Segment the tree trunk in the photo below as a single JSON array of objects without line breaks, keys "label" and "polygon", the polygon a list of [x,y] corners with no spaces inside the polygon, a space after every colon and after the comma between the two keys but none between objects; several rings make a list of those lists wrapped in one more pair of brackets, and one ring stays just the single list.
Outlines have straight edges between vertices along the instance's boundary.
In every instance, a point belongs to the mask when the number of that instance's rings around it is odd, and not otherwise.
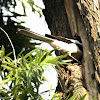
[{"label": "tree trunk", "polygon": [[[96,100],[100,100],[99,94],[100,90],[99,87],[100,89],[100,8],[99,6],[100,2],[97,0],[58,0],[43,0],[45,5],[45,9],[43,12],[45,16],[48,26],[52,34],[58,36],[58,35],[70,38],[74,38],[75,35],[79,36],[81,39],[83,47],[83,51],[82,68],[80,69],[82,73],[81,75],[83,75],[82,78],[83,78],[81,86],[83,86],[85,93],[89,92],[89,95],[84,99],[87,100],[88,96],[89,96],[89,100],[94,97],[96,97]],[[73,81],[71,74],[70,77],[66,79],[68,81],[72,79]],[[70,67],[68,65],[67,70],[70,70],[72,74],[72,72],[72,69],[68,68]],[[62,82],[63,86],[64,85],[63,82]],[[77,75],[75,74],[73,74],[73,75]],[[76,88],[74,87],[74,84],[73,88]],[[66,88],[67,90],[69,89],[67,88]],[[75,81],[74,83],[75,84]],[[67,93],[68,91],[65,94]],[[74,91],[73,92],[74,94]]]}]

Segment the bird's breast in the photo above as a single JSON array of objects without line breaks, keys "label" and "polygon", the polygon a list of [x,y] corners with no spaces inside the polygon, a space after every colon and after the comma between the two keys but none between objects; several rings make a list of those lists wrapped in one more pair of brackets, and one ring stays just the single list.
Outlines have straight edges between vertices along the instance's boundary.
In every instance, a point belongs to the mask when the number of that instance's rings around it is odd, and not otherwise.
[{"label": "bird's breast", "polygon": [[76,44],[72,43],[68,44],[68,43],[56,40],[52,41],[54,42],[50,42],[52,43],[50,44],[52,47],[57,49],[58,50],[62,51],[63,54],[70,52],[71,53],[78,53],[80,51]]}]

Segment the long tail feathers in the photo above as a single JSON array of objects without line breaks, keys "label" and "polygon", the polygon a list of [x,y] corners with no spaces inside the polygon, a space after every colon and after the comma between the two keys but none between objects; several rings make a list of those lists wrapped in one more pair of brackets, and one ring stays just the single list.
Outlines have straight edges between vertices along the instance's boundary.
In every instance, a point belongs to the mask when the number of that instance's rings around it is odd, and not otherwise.
[{"label": "long tail feathers", "polygon": [[27,31],[29,30],[22,29],[18,29],[18,32],[16,33],[21,34],[28,37],[33,38],[38,40],[43,41],[48,43],[53,42],[53,39],[43,36],[33,32]]}]

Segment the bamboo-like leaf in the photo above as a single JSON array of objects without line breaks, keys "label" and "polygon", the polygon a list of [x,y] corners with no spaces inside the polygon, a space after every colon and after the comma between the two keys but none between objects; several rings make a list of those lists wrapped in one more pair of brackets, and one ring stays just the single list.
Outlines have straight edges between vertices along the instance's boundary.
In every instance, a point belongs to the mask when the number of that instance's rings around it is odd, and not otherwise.
[{"label": "bamboo-like leaf", "polygon": [[31,61],[33,62],[30,62],[30,67],[34,68],[35,66],[35,61]]},{"label": "bamboo-like leaf", "polygon": [[3,60],[7,60],[5,61],[3,62],[5,63],[10,63],[14,61],[9,57],[5,56]]},{"label": "bamboo-like leaf", "polygon": [[30,88],[31,82],[31,78],[30,80],[31,76],[30,78],[31,74],[30,76],[31,73],[30,70],[28,71],[26,71],[26,76],[28,85]]},{"label": "bamboo-like leaf", "polygon": [[61,61],[67,63],[73,61],[72,59],[67,59],[69,60],[63,60]]},{"label": "bamboo-like leaf", "polygon": [[62,94],[56,93],[55,93],[52,98],[51,100],[62,100]]},{"label": "bamboo-like leaf", "polygon": [[56,61],[60,60],[66,57],[68,54],[64,54],[66,55],[56,56],[58,57],[53,57],[52,60],[51,60],[48,62]]},{"label": "bamboo-like leaf", "polygon": [[4,57],[5,55],[5,49],[3,45],[2,44],[1,53],[1,57]]},{"label": "bamboo-like leaf", "polygon": [[3,67],[9,70],[13,70],[14,69],[6,65],[0,65]]},{"label": "bamboo-like leaf", "polygon": [[75,91],[75,94],[69,99],[67,100],[74,100],[77,95],[79,91],[79,89],[76,93]]},{"label": "bamboo-like leaf", "polygon": [[33,56],[29,56],[30,63],[33,62]]},{"label": "bamboo-like leaf", "polygon": [[3,80],[0,84],[0,88],[1,88],[5,85],[3,84],[10,82],[8,81],[12,81],[16,78],[13,77],[11,78],[7,78],[9,79]]},{"label": "bamboo-like leaf", "polygon": [[96,100],[96,97],[95,97],[90,100]]},{"label": "bamboo-like leaf", "polygon": [[[10,99],[9,95],[8,97],[0,97],[1,100],[10,100]],[[1,94],[2,94],[2,93],[1,92]]]},{"label": "bamboo-like leaf", "polygon": [[77,94],[74,100],[77,100],[78,99],[78,95]]},{"label": "bamboo-like leaf", "polygon": [[10,63],[12,64],[8,63],[8,66],[14,69],[18,69],[17,68],[14,64],[14,62]]},{"label": "bamboo-like leaf", "polygon": [[68,99],[70,96],[70,94],[69,94],[66,99],[67,100],[68,100]]},{"label": "bamboo-like leaf", "polygon": [[25,58],[29,57],[32,53],[37,51],[39,48],[37,48],[33,50],[26,54],[24,57]]},{"label": "bamboo-like leaf", "polygon": [[[39,59],[39,63],[45,59],[48,54],[47,55],[47,50],[45,50],[40,54]],[[41,51],[40,50],[40,52],[41,52]]]},{"label": "bamboo-like leaf", "polygon": [[27,61],[23,56],[22,58],[22,62],[23,68],[26,68],[26,65]]},{"label": "bamboo-like leaf", "polygon": [[6,57],[8,57],[14,52],[11,52],[7,54]]},{"label": "bamboo-like leaf", "polygon": [[30,67],[29,64],[25,63],[27,64],[25,64],[27,69],[31,68]]},{"label": "bamboo-like leaf", "polygon": [[84,100],[85,96],[86,98],[87,93],[83,95],[79,100]]},{"label": "bamboo-like leaf", "polygon": [[[4,65],[1,65],[5,68],[9,70],[10,70],[9,74],[7,75],[5,79],[7,80],[2,81],[2,83],[0,85],[1,87],[5,84],[11,80],[13,85],[15,86],[11,86],[12,90],[11,96],[12,95],[14,100],[14,98],[18,99],[20,97],[24,96],[24,93],[32,94],[31,95],[31,96],[35,96],[36,100],[38,97],[38,94],[36,93],[34,91],[35,88],[38,92],[38,88],[41,83],[41,80],[48,81],[44,76],[43,78],[43,74],[46,68],[43,67],[46,67],[48,65],[56,65],[56,63],[59,67],[59,64],[64,65],[62,64],[66,64],[70,61],[68,60],[61,60],[67,56],[67,54],[65,55],[55,57],[49,56],[54,50],[50,51],[50,52],[46,50],[42,50],[42,49],[37,48],[33,50],[26,54],[25,56],[23,55],[22,54],[23,51],[21,52],[20,53],[16,60],[18,64],[16,69],[16,66],[15,68],[14,62],[10,57],[6,56],[5,55],[3,62],[4,60]],[[49,92],[50,94],[52,90],[52,85]],[[18,94],[20,92],[22,94],[23,94],[22,96]],[[31,82],[32,84],[33,82],[34,86],[32,86]],[[61,100],[60,98],[58,99],[57,100]],[[56,100],[56,99],[54,97],[54,100]],[[37,96],[35,95],[36,94],[37,94]]]},{"label": "bamboo-like leaf", "polygon": [[39,53],[40,53],[37,49],[36,54],[35,63],[38,64],[39,58]]},{"label": "bamboo-like leaf", "polygon": [[58,62],[61,66],[65,65],[69,65],[69,61],[70,62],[74,60],[60,60],[62,61]]},{"label": "bamboo-like leaf", "polygon": [[54,60],[53,56],[47,56],[41,63],[47,62],[51,62],[54,61],[53,58]]},{"label": "bamboo-like leaf", "polygon": [[49,91],[49,96],[51,94],[52,88],[52,84]]},{"label": "bamboo-like leaf", "polygon": [[13,76],[11,75],[14,75],[13,71],[10,71],[6,77],[7,79],[11,77]]},{"label": "bamboo-like leaf", "polygon": [[20,57],[21,57],[22,53],[26,50],[22,49],[20,53],[18,54],[17,59]]},{"label": "bamboo-like leaf", "polygon": [[[10,97],[9,96],[6,92],[1,89],[0,90],[0,94],[3,94],[1,95],[5,97],[5,99],[6,99]],[[4,99],[3,97],[0,97],[0,99]]]}]

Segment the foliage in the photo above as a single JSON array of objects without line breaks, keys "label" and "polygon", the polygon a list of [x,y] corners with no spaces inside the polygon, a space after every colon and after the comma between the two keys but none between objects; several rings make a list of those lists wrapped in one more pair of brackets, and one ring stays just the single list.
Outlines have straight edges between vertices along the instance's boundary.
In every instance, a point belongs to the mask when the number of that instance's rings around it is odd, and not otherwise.
[{"label": "foliage", "polygon": [[[19,18],[17,17],[27,16],[26,11],[26,7],[25,2],[31,6],[33,12],[37,12],[36,11],[40,14],[41,17],[40,9],[43,9],[39,7],[34,3],[34,0],[4,0],[0,0],[0,6],[1,4],[0,9],[0,27],[2,27],[9,35],[13,43],[16,50],[16,54],[18,54],[21,50],[22,48],[26,48],[26,52],[25,53],[29,52],[30,51],[34,48],[34,44],[30,44],[30,39],[20,35],[16,34],[17,28],[26,28],[24,27],[20,24],[25,22],[22,21],[17,19]],[[0,30],[0,45],[4,45],[6,50],[5,53],[7,54],[12,51],[10,44],[7,38],[4,33]],[[23,10],[24,14],[20,14],[15,12],[15,7],[17,6],[17,2],[19,1],[20,2],[23,8]],[[12,20],[12,18],[14,18],[19,21],[16,21]],[[6,10],[7,14],[5,16],[5,12]],[[37,7],[38,9],[38,10],[36,9]]]},{"label": "foliage", "polygon": [[[74,95],[70,98],[69,99],[69,95],[66,99],[67,100],[85,100],[85,98],[87,94],[85,94],[79,98],[78,99],[78,94],[79,90],[77,90]],[[94,98],[90,100],[95,100],[97,98]]]},{"label": "foliage", "polygon": [[[41,15],[40,11],[35,8],[43,9],[35,4],[34,0],[17,0],[19,1],[15,0],[1,0],[0,2],[1,6],[7,8],[5,9],[13,14],[13,16],[17,17],[17,16],[26,16],[26,3],[28,3],[32,9],[33,12],[38,12],[40,15],[41,17]],[[14,8],[14,10],[16,6],[18,1],[20,2],[23,8],[24,14],[24,15],[23,14],[19,14],[15,12],[13,12],[9,9],[12,8]]]},{"label": "foliage", "polygon": [[[65,100],[84,100],[87,94],[85,94],[80,98],[78,98],[78,94],[79,90],[78,91],[77,90],[73,96],[69,98],[70,95],[68,96],[67,97]],[[61,94],[55,93],[55,94],[51,100],[62,100],[62,98]],[[94,100],[96,99],[91,99]]]},{"label": "foliage", "polygon": [[[38,93],[38,88],[41,83],[41,80],[45,80],[44,76],[43,78],[43,73],[45,69],[43,68],[46,67],[48,65],[55,65],[59,66],[59,62],[61,64],[60,62],[62,62],[64,61],[60,59],[64,59],[62,58],[66,57],[66,55],[60,56],[54,58],[51,56],[50,55],[52,51],[43,50],[38,48],[35,49],[31,51],[25,55],[23,55],[23,50],[20,52],[18,56],[16,62],[17,60],[17,68],[15,65],[15,61],[10,58],[9,56],[11,53],[5,56],[5,50],[3,46],[2,45],[0,52],[1,71],[2,80],[3,80],[0,84],[0,88],[3,88],[0,91],[0,97],[10,99],[12,98],[16,100],[20,99],[22,100],[23,97],[23,99],[30,98],[32,100],[39,98],[42,99]],[[4,86],[9,83],[10,82],[9,88],[7,91],[6,88]],[[6,69],[9,72],[5,74],[4,75],[2,73],[6,73],[5,72]]]},{"label": "foliage", "polygon": [[67,96],[66,100],[85,100],[83,99],[85,98],[87,94],[85,94],[79,99],[78,98],[78,94],[79,90],[77,91],[76,92],[72,97],[68,99],[68,98]]},{"label": "foliage", "polygon": [[[59,64],[62,65],[61,63],[67,64],[68,61],[63,60],[61,60],[67,56],[68,55],[57,56],[59,57],[53,57],[50,55],[53,51],[41,50],[43,49],[37,48],[31,51],[25,55],[23,55],[23,50],[20,52],[18,56],[16,61],[17,63],[17,68],[15,65],[15,61],[10,58],[9,55],[13,54],[11,53],[9,53],[9,54],[5,56],[5,50],[4,46],[2,46],[0,52],[0,62],[1,66],[0,68],[1,72],[0,73],[2,80],[2,82],[0,84],[0,99],[11,99],[11,98],[16,100],[20,99],[20,100],[24,99],[37,100],[38,97],[41,100],[42,100],[41,96],[38,93],[38,88],[41,83],[41,80],[46,80],[44,76],[43,78],[43,74],[45,70],[44,67],[46,68],[47,65],[55,65],[59,67]],[[60,100],[62,99],[62,95],[57,93],[55,93],[55,94],[51,100]],[[79,91],[77,91],[71,98],[67,97],[66,100],[77,100]],[[5,88],[5,84],[8,84],[10,81],[9,89],[7,89]],[[87,94],[85,94],[78,100],[84,100],[84,99]],[[5,73],[5,70],[9,71]],[[96,98],[92,99],[95,100],[95,99]]]}]

